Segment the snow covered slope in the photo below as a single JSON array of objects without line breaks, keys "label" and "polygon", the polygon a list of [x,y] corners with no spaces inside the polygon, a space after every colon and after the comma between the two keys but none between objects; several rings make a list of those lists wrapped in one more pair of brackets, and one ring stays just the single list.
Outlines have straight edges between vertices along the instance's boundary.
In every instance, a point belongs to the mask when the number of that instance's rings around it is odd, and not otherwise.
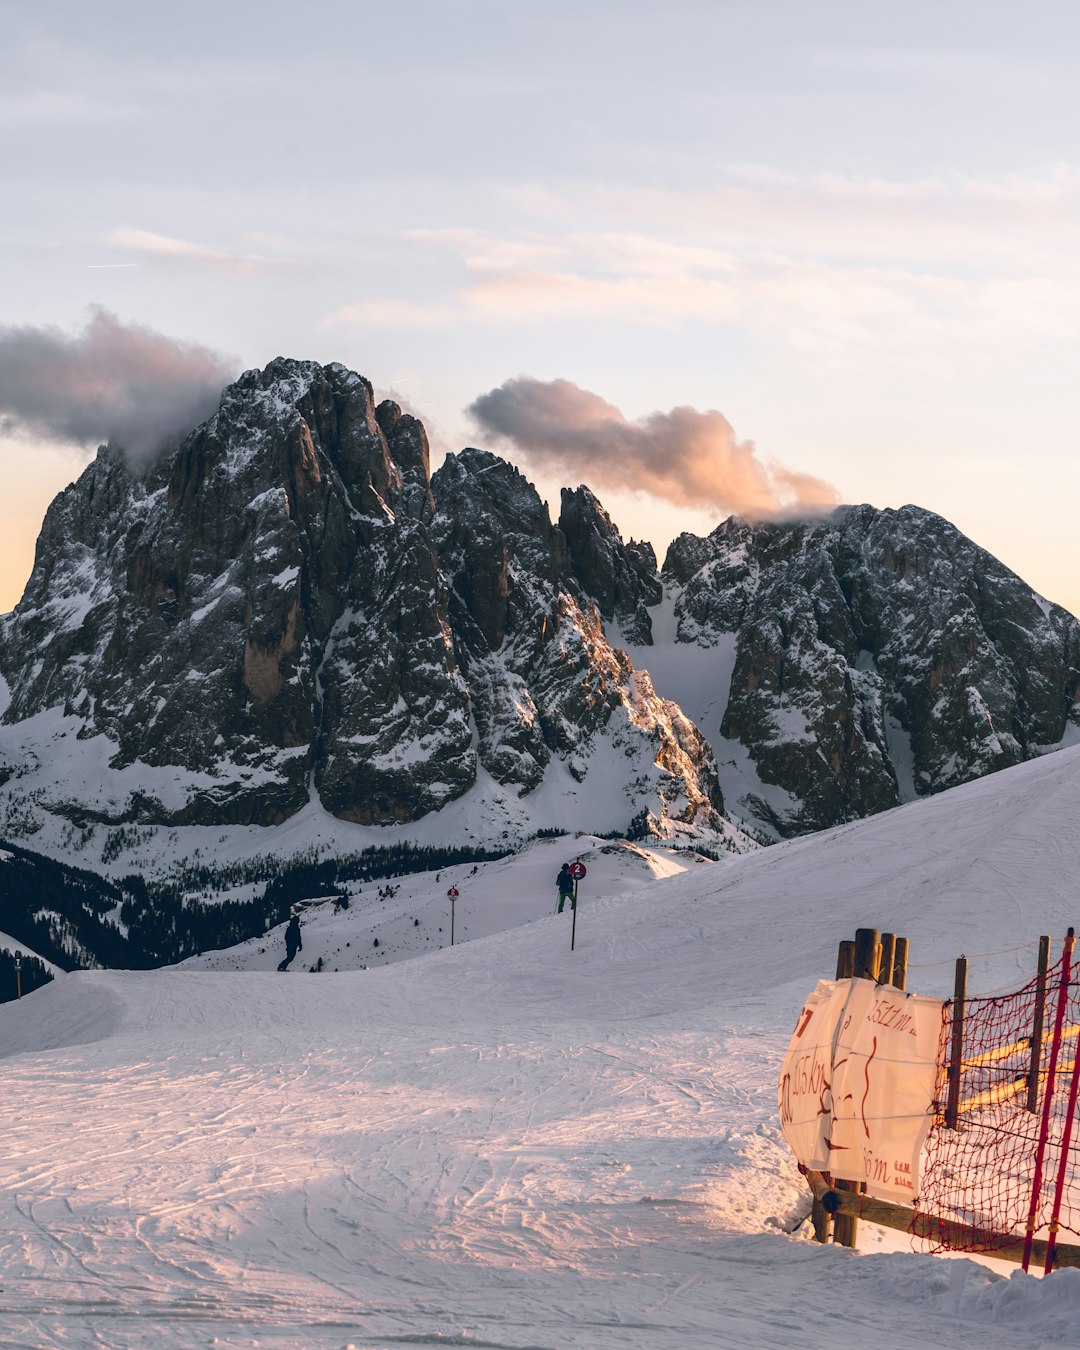
[{"label": "snow covered slope", "polygon": [[836,940],[867,923],[912,937],[912,989],[947,992],[953,955],[967,951],[976,989],[1009,983],[1032,970],[1037,935],[1076,920],[1080,751],[1070,749],[862,822],[669,878],[583,906],[577,951],[568,952],[567,915],[551,917],[384,969],[322,975],[188,971],[72,974],[0,1014],[6,1090],[0,1103],[0,1285],[0,1345],[26,1347],[262,1346],[331,1349],[441,1344],[562,1350],[664,1350],[881,1344],[900,1349],[978,1344],[986,1350],[1073,1343],[1080,1312],[1080,1272],[1003,1279],[990,1265],[922,1256],[864,1225],[862,1253],[815,1246],[799,1228],[805,1193],[775,1126],[775,1071],[801,997],[833,964]]},{"label": "snow covered slope", "polygon": [[[454,903],[454,942],[466,942],[543,918],[555,911],[557,874],[564,861],[581,860],[588,872],[579,887],[581,924],[598,899],[639,892],[659,878],[716,865],[700,854],[673,849],[648,848],[623,840],[611,841],[586,834],[534,841],[519,852],[500,859],[343,887],[324,897],[314,897],[302,904],[302,954],[294,963],[297,970],[343,971],[387,965],[451,945],[451,886],[460,892]],[[227,970],[273,970],[284,955],[284,922],[267,934],[222,951],[207,952],[181,963],[184,969]],[[339,894],[349,898],[346,910],[335,902]]]}]

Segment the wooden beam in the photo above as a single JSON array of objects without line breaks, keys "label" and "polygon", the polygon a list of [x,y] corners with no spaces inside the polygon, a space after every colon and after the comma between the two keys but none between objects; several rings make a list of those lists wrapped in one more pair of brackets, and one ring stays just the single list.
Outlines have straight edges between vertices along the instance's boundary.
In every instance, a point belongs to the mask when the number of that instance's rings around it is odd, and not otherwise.
[{"label": "wooden beam", "polygon": [[[1012,1099],[1029,1086],[1028,1074],[1023,1074],[1007,1082],[995,1085],[972,1097],[960,1100],[957,1107],[957,1114],[961,1116],[979,1108],[993,1106]],[[1058,1065],[1058,1072],[1069,1073],[1075,1068],[1075,1061]],[[945,1123],[945,1113],[938,1113],[934,1118],[934,1123],[939,1126]],[[1048,1072],[1041,1069],[1039,1077],[1044,1080]]]},{"label": "wooden beam", "polygon": [[953,1129],[957,1128],[960,1088],[967,973],[967,958],[961,955],[956,961],[954,985],[954,996],[952,1002],[952,1028],[947,1101],[945,1116],[945,1127]]},{"label": "wooden beam", "polygon": [[[959,1220],[949,1220],[916,1212],[910,1208],[829,1187],[822,1175],[811,1170],[807,1176],[817,1198],[836,1217],[847,1213],[876,1225],[910,1233],[914,1236],[937,1243],[950,1250],[963,1250],[952,1245],[959,1231],[964,1233],[969,1243],[985,1249],[985,1255],[1018,1263],[1023,1259],[1024,1239],[1010,1234],[1000,1234],[987,1229],[972,1227]],[[1080,1267],[1080,1246],[1057,1244],[1054,1257],[1054,1267]],[[1044,1262],[1049,1245],[1044,1240],[1033,1243],[1033,1256]]]}]

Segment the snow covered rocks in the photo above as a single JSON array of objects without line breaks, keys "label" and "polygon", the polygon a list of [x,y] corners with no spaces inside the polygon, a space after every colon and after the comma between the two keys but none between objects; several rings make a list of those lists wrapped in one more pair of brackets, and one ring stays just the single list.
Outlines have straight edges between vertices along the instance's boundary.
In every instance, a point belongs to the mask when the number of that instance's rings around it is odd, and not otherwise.
[{"label": "snow covered rocks", "polygon": [[0,621],[0,670],[8,697],[0,727],[0,831],[55,851],[70,842],[64,830],[274,826],[316,809],[351,827],[425,827],[425,842],[512,845],[548,827],[623,833],[705,831],[722,847],[747,845],[721,813],[771,836],[804,833],[880,811],[1060,746],[1079,731],[1080,626],[940,518],[918,508],[845,507],[812,522],[723,522],[709,537],[679,536],[658,575],[651,545],[626,542],[587,486],[564,491],[557,525],[533,486],[508,462],[477,448],[450,455],[432,477],[424,427],[345,367],[279,359],[225,389],[218,413],[148,465],[108,446],[47,511],[33,573],[18,608]]},{"label": "snow covered rocks", "polygon": [[369,383],[345,367],[279,359],[226,388],[218,413],[151,464],[132,464],[120,447],[106,447],[49,509],[39,541],[35,568],[20,605],[0,625],[0,668],[10,691],[0,742],[10,832],[39,827],[45,814],[82,825],[273,825],[317,801],[337,819],[366,826],[414,822],[473,791],[515,800],[549,786],[521,816],[523,829],[572,823],[625,831],[636,817],[719,825],[721,802],[711,752],[696,729],[607,643],[596,606],[573,575],[565,542],[531,486],[505,462],[472,450],[451,458],[432,484],[423,426],[389,401],[376,407]]},{"label": "snow covered rocks", "polygon": [[[1072,615],[1040,598],[1022,580],[940,517],[915,506],[881,511],[866,505],[840,508],[821,520],[758,524],[730,518],[705,539],[685,534],[674,540],[664,565],[672,643],[684,652],[683,674],[660,686],[692,716],[708,722],[718,761],[742,760],[736,783],[720,774],[731,809],[779,834],[803,833],[854,819],[1004,768],[1067,742],[1079,727],[1080,626]],[[686,669],[714,653],[709,711],[686,688]],[[650,662],[648,651],[635,651],[635,660]]]}]

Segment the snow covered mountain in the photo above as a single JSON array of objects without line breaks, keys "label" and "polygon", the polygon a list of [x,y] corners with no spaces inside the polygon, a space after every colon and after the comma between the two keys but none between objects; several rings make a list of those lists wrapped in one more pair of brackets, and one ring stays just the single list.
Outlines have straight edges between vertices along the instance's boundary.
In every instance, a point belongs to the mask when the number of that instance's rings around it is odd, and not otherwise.
[{"label": "snow covered mountain", "polygon": [[[532,487],[504,462],[471,450],[452,458],[431,483],[425,430],[391,402],[375,407],[370,384],[342,366],[279,360],[226,388],[218,414],[149,466],[133,465],[120,448],[107,448],[48,509],[26,593],[0,627],[0,668],[8,688],[0,742],[0,830],[52,849],[77,843],[102,857],[111,831],[128,826],[274,826],[311,808],[360,827],[407,826],[465,799],[486,837],[523,836],[539,828],[588,826],[603,831],[694,826],[720,838],[726,830],[711,750],[695,727],[607,642],[596,607],[575,578],[564,541]],[[442,817],[446,839],[461,838],[461,812]]]},{"label": "snow covered mountain", "polygon": [[940,517],[914,506],[884,511],[865,506],[839,508],[821,521],[757,524],[730,518],[706,538],[684,534],[673,542],[663,566],[665,603],[653,612],[654,644],[640,644],[636,628],[628,648],[636,665],[650,670],[658,689],[677,701],[711,739],[729,811],[778,835],[804,833],[879,811],[981,776],[1080,739],[1080,626],[1072,615],[1042,599],[1016,575]]},{"label": "snow covered mountain", "polygon": [[[936,1346],[1013,1350],[1075,1343],[1080,1307],[1078,1271],[1027,1277],[998,1261],[936,1258],[912,1250],[908,1236],[861,1223],[858,1253],[808,1240],[808,1192],[779,1133],[775,1091],[780,1060],[802,999],[835,960],[836,941],[864,923],[911,937],[910,989],[938,996],[952,991],[952,956],[968,951],[972,994],[1019,985],[1033,973],[1041,931],[1059,939],[1076,917],[1080,748],[1036,760],[876,817],[585,902],[572,954],[565,913],[382,968],[325,974],[192,970],[76,973],[0,1010],[0,1051],[8,1090],[0,1098],[1,1344],[13,1347],[237,1347],[313,1350],[436,1344],[560,1350],[825,1350],[841,1339],[905,1350]],[[498,925],[500,894],[477,886],[470,923]],[[529,854],[514,894],[529,890]]]},{"label": "snow covered mountain", "polygon": [[845,507],[818,521],[757,524],[728,519],[706,538],[679,536],[659,573],[650,544],[627,542],[588,487],[564,490],[557,524],[531,484],[505,460],[472,447],[450,456],[432,477],[424,427],[344,367],[280,359],[226,389],[218,413],[152,464],[133,464],[120,448],[106,448],[48,510],[26,594],[0,627],[0,835],[115,873],[159,873],[181,857],[212,866],[267,853],[352,852],[401,842],[507,848],[550,828],[686,838],[735,851],[754,846],[738,825],[771,839],[826,828],[1009,766],[1080,737],[1080,625],[940,518],[919,508]]}]

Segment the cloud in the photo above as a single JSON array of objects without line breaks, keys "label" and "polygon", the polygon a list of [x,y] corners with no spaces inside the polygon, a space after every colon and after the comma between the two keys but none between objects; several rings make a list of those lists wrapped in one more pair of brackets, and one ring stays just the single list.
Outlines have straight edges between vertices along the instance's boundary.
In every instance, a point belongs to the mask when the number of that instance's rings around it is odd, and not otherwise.
[{"label": "cloud", "polygon": [[531,214],[540,219],[495,229],[425,227],[404,232],[414,248],[447,264],[423,297],[372,293],[327,315],[322,326],[423,330],[587,323],[673,330],[703,323],[749,334],[753,341],[775,343],[825,371],[855,377],[881,363],[942,372],[986,361],[1012,360],[1017,342],[1037,344],[1080,336],[1080,169],[1055,164],[1039,172],[979,177],[952,174],[903,178],[823,174],[801,176],[749,164],[718,171],[701,187],[688,190],[623,188],[604,183],[576,187],[573,196],[548,193]]},{"label": "cloud", "polygon": [[292,265],[288,260],[269,258],[259,254],[244,254],[231,251],[212,249],[181,239],[135,228],[118,228],[105,235],[106,242],[167,262],[184,262],[208,265],[232,273],[245,274],[286,269]]},{"label": "cloud", "polygon": [[683,507],[709,506],[758,519],[819,512],[839,502],[835,488],[815,477],[761,461],[752,442],[737,440],[732,426],[720,412],[683,407],[653,412],[634,422],[601,397],[567,380],[541,381],[521,375],[478,397],[467,410],[482,431],[521,451],[534,467],[601,488],[635,489]]},{"label": "cloud", "polygon": [[0,326],[0,430],[88,447],[107,439],[137,458],[145,458],[188,431],[216,410],[223,386],[236,375],[232,361],[198,344],[181,342],[142,326],[125,324],[103,309],[95,309],[82,332],[70,334],[51,326]]}]

